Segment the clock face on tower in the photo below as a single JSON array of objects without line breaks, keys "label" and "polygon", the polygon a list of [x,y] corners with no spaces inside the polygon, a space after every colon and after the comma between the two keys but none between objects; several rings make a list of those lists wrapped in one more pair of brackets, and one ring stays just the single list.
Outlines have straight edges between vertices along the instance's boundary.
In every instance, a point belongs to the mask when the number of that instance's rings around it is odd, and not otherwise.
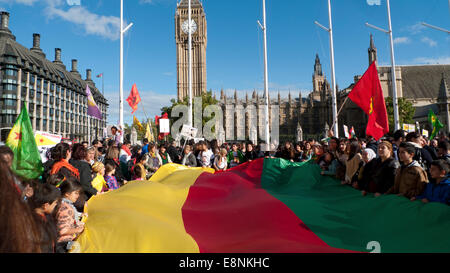
[{"label": "clock face on tower", "polygon": [[[182,29],[185,34],[188,34],[189,32],[189,20],[185,20],[182,24]],[[196,22],[192,19],[191,20],[191,34],[194,34],[197,30],[197,26]]]}]

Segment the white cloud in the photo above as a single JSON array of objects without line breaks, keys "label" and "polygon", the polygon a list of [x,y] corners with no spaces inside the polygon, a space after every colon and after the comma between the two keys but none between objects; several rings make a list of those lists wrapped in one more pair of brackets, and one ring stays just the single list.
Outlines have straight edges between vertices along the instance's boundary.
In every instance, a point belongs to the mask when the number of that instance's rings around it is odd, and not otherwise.
[{"label": "white cloud", "polygon": [[435,58],[427,57],[419,57],[414,59],[414,64],[450,64],[450,56],[443,56]]},{"label": "white cloud", "polygon": [[377,6],[381,5],[381,0],[367,0],[367,4],[373,6],[373,5],[377,5]]},{"label": "white cloud", "polygon": [[427,28],[421,24],[423,23],[419,22],[415,24],[406,28],[406,30],[410,32],[410,33],[416,35],[414,34],[419,34],[425,29]]},{"label": "white cloud", "polygon": [[96,35],[112,40],[116,40],[119,38],[120,22],[120,18],[112,16],[107,16],[99,15],[92,13],[82,6],[74,6],[66,10],[61,9],[54,6],[48,6],[46,13],[49,18],[53,18],[58,17],[64,20],[78,25],[84,29],[86,34],[91,35]]},{"label": "white cloud", "polygon": [[422,42],[427,44],[431,47],[433,47],[437,46],[437,42],[428,37],[423,37],[421,40]]},{"label": "white cloud", "polygon": [[0,3],[4,3],[13,4],[15,3],[27,5],[31,6],[32,5],[39,0],[0,0]]},{"label": "white cloud", "polygon": [[410,38],[406,37],[398,37],[394,39],[394,44],[409,44],[411,42]]},{"label": "white cloud", "polygon": [[[16,4],[32,5],[39,2],[46,4],[45,14],[49,19],[59,18],[76,25],[82,28],[87,35],[95,35],[112,40],[116,40],[119,38],[120,22],[120,17],[99,15],[91,12],[84,6],[80,6],[82,0],[4,0],[0,0],[0,3]],[[69,6],[69,9],[64,9]]]}]

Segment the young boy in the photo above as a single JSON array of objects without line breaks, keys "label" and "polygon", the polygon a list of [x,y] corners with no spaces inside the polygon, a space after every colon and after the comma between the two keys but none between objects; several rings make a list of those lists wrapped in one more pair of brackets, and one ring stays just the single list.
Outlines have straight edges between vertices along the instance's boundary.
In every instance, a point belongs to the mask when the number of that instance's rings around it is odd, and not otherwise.
[{"label": "young boy", "polygon": [[430,170],[431,176],[437,183],[427,183],[425,190],[422,195],[417,196],[417,199],[421,199],[423,203],[434,202],[439,202],[445,204],[450,205],[450,187],[449,166],[446,161],[442,160],[437,160],[432,162]]},{"label": "young boy", "polygon": [[40,184],[35,188],[34,194],[30,200],[35,213],[36,218],[39,223],[41,223],[41,240],[40,244],[42,253],[54,253],[55,251],[57,232],[55,223],[51,216],[56,206],[61,195],[60,191],[54,186],[49,184]]},{"label": "young boy", "polygon": [[399,149],[399,158],[402,164],[401,168],[398,169],[396,174],[394,186],[388,190],[387,194],[396,194],[400,196],[404,196],[408,198],[412,201],[414,201],[418,195],[422,194],[428,181],[427,173],[426,173],[416,160],[412,160],[415,155],[415,146],[409,143],[401,143]]}]

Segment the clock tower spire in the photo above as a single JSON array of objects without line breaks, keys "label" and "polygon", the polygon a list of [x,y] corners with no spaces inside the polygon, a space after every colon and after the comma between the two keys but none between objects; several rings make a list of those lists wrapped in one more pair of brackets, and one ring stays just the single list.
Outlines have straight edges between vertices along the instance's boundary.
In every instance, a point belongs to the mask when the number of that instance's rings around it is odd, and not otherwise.
[{"label": "clock tower spire", "polygon": [[[192,51],[192,56],[193,78],[192,87],[193,97],[200,96],[207,91],[206,70],[206,58],[207,36],[207,29],[206,16],[202,5],[199,0],[191,0],[191,11]],[[177,4],[177,8],[175,18],[175,34],[177,53],[177,88],[178,100],[180,101],[189,96],[189,57],[188,53],[189,49],[188,44],[189,29],[188,12],[188,0],[182,0]]]}]

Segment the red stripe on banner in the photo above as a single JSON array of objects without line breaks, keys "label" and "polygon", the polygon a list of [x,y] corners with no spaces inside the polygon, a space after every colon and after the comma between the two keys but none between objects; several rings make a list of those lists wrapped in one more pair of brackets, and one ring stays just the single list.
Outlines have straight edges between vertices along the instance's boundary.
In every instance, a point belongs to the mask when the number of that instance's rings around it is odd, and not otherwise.
[{"label": "red stripe on banner", "polygon": [[186,230],[194,239],[197,243],[201,253],[325,253],[346,252],[350,251],[333,248],[329,246],[316,235],[283,203],[261,188],[260,184],[264,161],[263,158],[249,163],[243,164],[226,172],[214,174],[204,173],[199,177],[190,189],[187,199],[182,209],[183,220]]}]

